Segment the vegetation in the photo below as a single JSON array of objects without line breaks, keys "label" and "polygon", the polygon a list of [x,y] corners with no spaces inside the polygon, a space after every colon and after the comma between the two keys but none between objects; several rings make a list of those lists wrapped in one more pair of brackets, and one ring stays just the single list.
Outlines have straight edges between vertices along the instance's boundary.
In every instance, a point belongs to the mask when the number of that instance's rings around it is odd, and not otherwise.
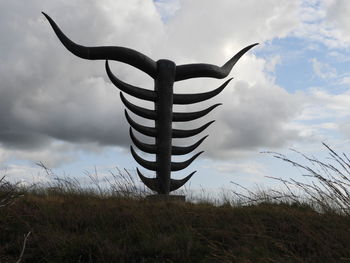
[{"label": "vegetation", "polygon": [[[0,262],[178,262],[350,262],[350,240],[349,189],[348,185],[349,173],[348,159],[327,148],[340,169],[306,156],[307,160],[327,170],[318,169],[314,166],[301,165],[279,154],[274,155],[279,158],[307,171],[306,176],[312,176],[317,181],[308,184],[277,178],[287,187],[285,192],[277,191],[254,193],[248,189],[225,196],[224,200],[219,201],[198,198],[193,202],[186,203],[149,200],[144,197],[149,193],[144,189],[139,187],[130,174],[122,172],[114,174],[113,180],[108,181],[109,189],[102,188],[95,175],[88,175],[96,187],[92,188],[81,187],[76,180],[55,178],[55,183],[50,185],[11,188],[11,196],[20,196],[15,199],[3,198],[8,188],[0,186],[0,204],[7,204],[0,207]],[[54,176],[51,171],[41,164],[49,176]],[[295,189],[303,190],[303,194],[296,195]],[[2,180],[4,186],[11,186]]]}]

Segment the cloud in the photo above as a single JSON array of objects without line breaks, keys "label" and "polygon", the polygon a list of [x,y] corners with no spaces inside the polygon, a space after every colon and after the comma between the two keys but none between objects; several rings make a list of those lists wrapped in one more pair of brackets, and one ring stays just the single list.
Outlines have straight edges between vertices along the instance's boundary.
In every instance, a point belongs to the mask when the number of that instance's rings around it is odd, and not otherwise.
[{"label": "cloud", "polygon": [[14,156],[18,160],[24,160],[26,164],[33,164],[39,162],[41,162],[51,168],[59,167],[60,165],[65,164],[71,163],[77,160],[77,153],[79,149],[88,149],[89,145],[76,145],[74,144],[56,140],[53,140],[44,147],[39,147],[27,149],[5,148],[4,147],[0,148],[0,164],[6,166],[6,162],[13,160]]},{"label": "cloud", "polygon": [[350,130],[348,125],[349,121],[350,111],[348,106],[350,102],[350,96],[349,92],[345,92],[338,94],[333,94],[326,90],[319,88],[314,88],[308,90],[304,97],[304,106],[302,112],[294,121],[294,125],[299,126],[299,130],[304,131],[304,135],[308,140],[308,142],[314,141],[316,142],[332,140],[332,144],[340,140],[344,140],[350,136]]},{"label": "cloud", "polygon": [[332,49],[348,47],[350,43],[349,28],[349,15],[350,6],[347,0],[314,0],[312,1],[302,1],[299,12],[301,20],[300,26],[295,30],[294,34],[299,37],[306,38],[323,44]]},{"label": "cloud", "polygon": [[[63,47],[40,12],[45,10],[73,40],[83,45],[114,45],[131,47],[155,59],[168,58],[179,64],[200,62],[222,65],[239,50],[249,44],[261,42],[260,48],[264,47],[264,41],[285,37],[300,26],[299,1],[230,1],[192,0],[167,2],[144,0],[117,1],[113,0],[89,1],[76,0],[68,1],[56,1],[32,0],[25,2],[14,0],[0,2],[0,32],[4,37],[0,39],[0,77],[1,81],[0,92],[0,143],[2,150],[13,156],[32,159],[52,156],[53,163],[60,163],[60,158],[49,154],[57,149],[56,142],[70,146],[57,151],[59,156],[90,143],[97,148],[108,146],[125,147],[130,144],[125,120],[117,89],[110,82],[105,73],[103,61],[86,61],[75,57]],[[303,103],[298,95],[288,93],[276,84],[271,74],[279,60],[277,56],[271,63],[256,57],[253,50],[241,59],[231,73],[235,78],[223,94],[209,102],[194,107],[203,108],[217,101],[223,102],[224,106],[209,115],[217,120],[209,132],[220,135],[213,139],[208,138],[204,145],[210,158],[228,158],[239,155],[247,151],[255,151],[260,147],[279,147],[292,140],[300,140],[300,131],[289,127],[288,123],[300,113]],[[153,80],[139,71],[121,63],[113,62],[111,66],[114,73],[125,82],[146,88],[153,88]],[[176,83],[176,92],[198,92],[212,89],[223,83],[218,80],[200,79]],[[29,156],[30,151],[38,153]],[[183,110],[193,109],[189,106]],[[69,149],[72,144],[74,149]]]},{"label": "cloud", "polygon": [[[302,101],[298,101],[299,97],[286,92],[275,84],[272,75],[276,65],[282,61],[277,55],[269,61],[253,56],[256,49],[264,48],[264,41],[286,36],[299,26],[298,13],[298,2],[284,1],[279,2],[271,1],[258,2],[254,1],[235,2],[229,1],[201,1],[201,9],[198,8],[198,1],[181,1],[181,8],[177,11],[176,16],[167,23],[166,28],[168,41],[167,50],[175,59],[179,63],[205,62],[221,65],[246,45],[257,42],[262,44],[246,54],[237,64],[231,74],[235,78],[222,94],[211,102],[201,104],[203,108],[220,101],[224,105],[211,113],[208,118],[217,120],[208,131],[209,134],[214,134],[215,138],[209,137],[203,145],[206,155],[211,158],[228,159],[239,156],[245,156],[247,151],[256,151],[261,147],[274,147],[281,146],[292,140],[298,140],[300,131],[288,128],[287,124],[301,111]],[[190,86],[192,91],[210,90],[220,85],[220,81],[197,81],[198,84],[191,85],[195,80],[189,80],[187,85],[183,83],[176,83],[175,87],[179,90],[184,91]],[[193,109],[192,105],[185,110]]]},{"label": "cloud", "polygon": [[337,45],[350,45],[350,38],[349,34],[350,26],[349,22],[350,22],[349,18],[350,6],[348,1],[344,0],[329,0],[326,1],[328,5],[326,17],[326,21],[332,28],[332,36],[340,43]]},{"label": "cloud", "polygon": [[[61,1],[49,3],[42,1],[31,1],[25,9],[17,0],[9,2],[1,2],[0,6],[2,10],[0,31],[4,37],[0,41],[1,53],[0,80],[1,78],[0,101],[1,114],[0,119],[0,142],[3,147],[10,148],[24,149],[50,146],[53,139],[74,143],[96,142],[101,145],[126,145],[127,133],[118,131],[124,130],[126,126],[117,89],[107,80],[102,62],[92,63],[78,59],[65,50],[57,39],[49,25],[40,12],[42,8],[53,16],[68,35],[82,44],[108,44],[120,42],[128,47],[137,40],[147,43],[143,47],[147,50],[148,38],[163,25],[151,1],[105,1],[93,2],[71,1],[69,5]],[[122,69],[119,77],[128,79],[128,74],[133,73]],[[110,9],[119,10],[120,16],[111,15]],[[79,6],[84,5],[83,12],[75,12]],[[120,65],[113,65],[114,69]]]},{"label": "cloud", "polygon": [[326,109],[330,111],[333,111],[333,117],[336,118],[342,118],[350,115],[350,110],[348,106],[350,101],[350,92],[346,92],[339,94],[331,94],[331,93],[321,89],[316,89],[311,90],[310,101],[313,100],[315,105],[322,105],[324,109]]},{"label": "cloud", "polygon": [[250,86],[244,82],[239,82],[235,85],[233,94],[225,99],[231,99],[231,103],[219,113],[219,118],[214,129],[214,134],[220,133],[220,136],[215,138],[207,145],[210,157],[222,159],[228,159],[234,157],[238,157],[248,151],[257,151],[264,147],[281,147],[292,141],[299,140],[303,138],[301,129],[297,129],[288,125],[290,122],[300,114],[303,108],[303,103],[302,96],[293,95],[289,94],[284,90],[277,86],[262,86],[258,85]]},{"label": "cloud", "polygon": [[344,78],[343,76],[339,82],[339,84],[344,85],[349,85],[350,83],[350,77],[349,76],[345,76]]},{"label": "cloud", "polygon": [[267,176],[267,174],[266,167],[264,166],[260,163],[249,161],[245,162],[235,163],[224,163],[212,167],[222,173],[225,173],[230,175],[235,174],[240,174],[244,176],[248,176],[257,177],[261,179],[261,177]]},{"label": "cloud", "polygon": [[199,1],[193,0],[185,1],[180,1],[181,8],[177,11],[176,15],[166,26],[166,32],[168,41],[167,50],[167,55],[171,54],[177,63],[209,62],[214,63],[224,63],[223,55],[230,56],[236,51],[249,44],[270,40],[276,37],[284,37],[290,32],[298,26],[298,1],[269,1],[259,2],[250,0],[238,2],[233,2],[229,0],[217,1],[216,2],[208,0]]},{"label": "cloud", "polygon": [[17,183],[21,186],[29,186],[34,184],[43,183],[48,183],[53,178],[48,178],[39,167],[36,167],[18,164],[10,164],[12,165],[8,165],[5,167],[0,167],[0,171],[1,177],[4,176],[6,180],[11,182],[13,183]]},{"label": "cloud", "polygon": [[336,69],[330,66],[329,64],[323,63],[319,61],[315,58],[313,58],[309,61],[311,61],[314,73],[319,77],[323,79],[328,79],[337,77],[337,73]]},{"label": "cloud", "polygon": [[166,22],[170,19],[174,17],[176,13],[180,8],[180,4],[179,0],[155,0],[154,3],[159,12],[159,13],[164,21]]}]

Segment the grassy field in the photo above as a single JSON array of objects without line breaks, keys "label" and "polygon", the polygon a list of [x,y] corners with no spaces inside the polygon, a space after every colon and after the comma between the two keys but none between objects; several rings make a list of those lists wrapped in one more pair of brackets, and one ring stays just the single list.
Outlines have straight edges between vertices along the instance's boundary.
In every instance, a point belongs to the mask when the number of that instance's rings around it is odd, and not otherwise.
[{"label": "grassy field", "polygon": [[350,217],[333,213],[319,214],[306,205],[260,203],[262,204],[234,207],[228,205],[216,206],[207,204],[156,202],[118,197],[103,198],[89,194],[73,194],[53,192],[47,194],[26,194],[11,205],[3,208],[0,214],[0,262],[16,262],[23,246],[24,235],[30,231],[23,257],[23,262],[350,262]]},{"label": "grassy field", "polygon": [[[300,182],[280,180],[288,189],[283,193],[275,191],[260,193],[255,193],[247,189],[245,194],[237,193],[219,202],[209,199],[197,198],[195,202],[182,202],[150,201],[145,198],[146,192],[139,191],[130,175],[118,177],[111,183],[108,191],[98,187],[98,182],[94,181],[97,186],[93,189],[83,188],[76,184],[74,180],[64,179],[59,180],[53,185],[19,188],[0,179],[0,262],[158,262],[311,262],[350,262],[350,205],[348,167],[343,162],[343,172],[328,165],[328,170],[304,167],[318,182],[308,185]],[[304,191],[304,196],[297,196],[292,192],[290,183]],[[280,155],[276,156],[297,166],[299,165]],[[326,174],[318,173],[319,169]],[[317,161],[318,165],[325,164]]]}]

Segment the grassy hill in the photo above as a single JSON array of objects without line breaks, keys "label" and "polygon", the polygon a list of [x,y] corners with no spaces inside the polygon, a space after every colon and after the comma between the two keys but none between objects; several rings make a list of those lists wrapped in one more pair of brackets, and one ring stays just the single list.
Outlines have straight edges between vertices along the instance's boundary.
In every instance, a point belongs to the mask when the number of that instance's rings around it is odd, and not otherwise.
[{"label": "grassy hill", "polygon": [[104,198],[88,193],[71,193],[54,191],[43,193],[26,193],[11,205],[4,207],[0,210],[0,262],[16,262],[23,247],[24,234],[31,232],[26,244],[22,262],[175,262],[350,262],[350,217],[329,212],[325,213],[317,213],[307,205],[279,203],[264,203],[253,205],[233,207],[229,205],[216,206],[206,203],[179,203],[117,197]]},{"label": "grassy hill", "polygon": [[75,179],[63,178],[59,179],[48,169],[42,165],[49,177],[54,178],[56,183],[43,186],[18,187],[0,179],[0,263],[11,262],[129,262],[247,262],[281,262],[285,263],[306,262],[328,263],[337,262],[350,262],[350,159],[345,155],[338,155],[325,144],[335,165],[302,155],[311,165],[303,165],[289,159],[282,155],[274,153],[276,157],[306,171],[305,176],[315,180],[308,183],[276,178],[287,188],[286,192],[273,190],[258,193],[242,187],[246,192],[234,192],[234,196],[227,196],[219,202],[209,198],[197,198],[196,202],[174,202],[145,199],[148,193],[139,189],[131,175],[114,174],[108,189],[100,187],[97,176],[88,175],[96,188],[82,188]]}]

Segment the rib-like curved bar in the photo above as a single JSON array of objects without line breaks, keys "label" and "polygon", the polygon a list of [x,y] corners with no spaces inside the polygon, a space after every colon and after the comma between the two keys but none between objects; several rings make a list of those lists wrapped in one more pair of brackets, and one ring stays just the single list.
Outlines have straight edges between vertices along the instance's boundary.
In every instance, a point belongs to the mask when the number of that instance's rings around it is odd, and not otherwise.
[{"label": "rib-like curved bar", "polygon": [[139,148],[141,151],[152,154],[156,154],[157,150],[157,146],[155,145],[143,143],[144,142],[139,141],[133,133],[132,130],[132,129],[130,126],[129,132],[131,139],[135,146]]},{"label": "rib-like curved bar", "polygon": [[131,118],[127,112],[126,109],[124,112],[127,120],[130,126],[140,133],[145,135],[148,136],[152,137],[156,137],[157,133],[157,130],[154,128],[146,126],[141,125],[137,123],[133,120]]},{"label": "rib-like curved bar", "polygon": [[[157,163],[155,162],[145,160],[138,155],[135,151],[132,146],[130,146],[130,150],[132,155],[138,164],[145,168],[149,170],[156,171],[157,169]],[[178,171],[184,169],[190,165],[198,156],[204,152],[205,151],[201,151],[193,156],[189,159],[183,162],[171,162],[171,171]]]},{"label": "rib-like curved bar", "polygon": [[[137,173],[141,180],[147,187],[156,192],[159,192],[160,190],[158,178],[150,178],[146,177],[140,172],[138,168],[137,169]],[[178,189],[184,185],[193,175],[193,174],[197,172],[195,171],[182,179],[170,179],[170,191],[174,191]]]},{"label": "rib-like curved bar", "polygon": [[147,56],[135,50],[123,47],[113,46],[108,46],[88,47],[76,44],[65,35],[54,21],[46,13],[42,12],[42,14],[46,17],[60,41],[70,52],[79,57],[84,59],[95,60],[113,60],[122,62],[133,66],[143,71],[149,75],[153,78],[156,78],[157,68],[156,62]]},{"label": "rib-like curved bar", "polygon": [[172,146],[172,155],[182,155],[187,154],[191,152],[197,148],[208,136],[207,134],[206,136],[201,139],[192,145],[185,147],[176,146]]},{"label": "rib-like curved bar", "polygon": [[108,60],[106,60],[105,66],[107,74],[112,83],[122,91],[128,94],[137,98],[149,101],[155,101],[157,100],[157,96],[156,92],[149,90],[137,87],[126,83],[117,78],[111,71],[109,65]]},{"label": "rib-like curved bar", "polygon": [[240,51],[228,61],[221,67],[215,65],[202,63],[196,64],[191,64],[181,65],[177,66],[176,71],[175,81],[179,81],[191,78],[206,77],[217,78],[221,79],[227,77],[233,67],[242,56],[249,50],[255,46],[259,43],[255,43],[244,48]]},{"label": "rib-like curved bar", "polygon": [[155,120],[157,119],[157,115],[155,111],[149,109],[143,108],[133,104],[127,100],[124,96],[122,92],[120,92],[120,97],[123,103],[126,107],[128,109],[135,114],[141,117],[148,119]]},{"label": "rib-like curved bar", "polygon": [[157,163],[155,162],[145,160],[138,155],[135,151],[132,146],[130,146],[130,150],[132,155],[138,164],[145,168],[149,170],[156,171],[157,169]]},{"label": "rib-like curved bar", "polygon": [[196,129],[187,130],[173,129],[172,132],[172,138],[185,138],[193,136],[198,134],[204,130],[210,125],[216,121],[214,120],[213,120],[200,127]]},{"label": "rib-like curved bar", "polygon": [[158,183],[158,178],[150,178],[146,177],[140,172],[138,168],[135,169],[137,169],[137,173],[141,180],[147,187],[156,192],[160,192],[159,181]]},{"label": "rib-like curved bar", "polygon": [[218,106],[222,105],[222,103],[217,103],[219,104],[216,104],[203,110],[195,112],[177,112],[173,113],[172,121],[175,122],[180,122],[191,121],[200,118],[204,116],[210,112]]},{"label": "rib-like curved bar", "polygon": [[184,169],[190,165],[198,156],[204,152],[205,151],[202,151],[198,153],[193,156],[189,159],[183,162],[171,162],[171,171],[178,171]]},{"label": "rib-like curved bar", "polygon": [[195,171],[193,172],[184,178],[182,179],[170,179],[170,191],[174,191],[178,189],[184,185],[193,175],[193,174],[197,172]]},{"label": "rib-like curved bar", "polygon": [[173,97],[173,104],[191,104],[201,102],[209,99],[219,94],[228,84],[232,79],[233,78],[231,78],[226,81],[226,82],[216,89],[208,92],[203,93],[185,94],[174,94]]}]

